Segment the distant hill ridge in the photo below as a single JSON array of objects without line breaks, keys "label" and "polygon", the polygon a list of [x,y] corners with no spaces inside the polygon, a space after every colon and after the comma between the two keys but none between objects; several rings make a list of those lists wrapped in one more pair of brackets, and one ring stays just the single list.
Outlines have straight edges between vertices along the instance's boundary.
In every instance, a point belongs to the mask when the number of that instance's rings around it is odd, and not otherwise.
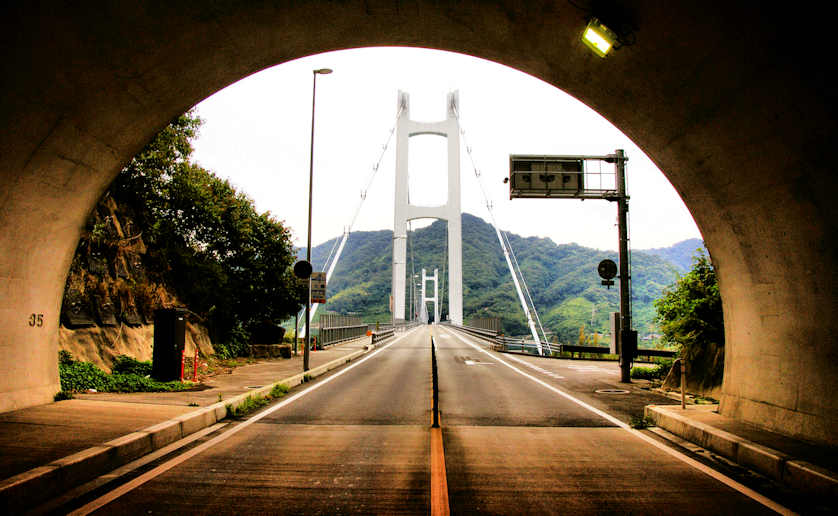
[{"label": "distant hill ridge", "polygon": [[681,273],[685,273],[691,269],[693,257],[698,249],[703,250],[707,255],[707,251],[702,240],[697,238],[692,238],[676,243],[669,247],[648,249],[637,251],[658,256],[677,266]]},{"label": "distant hill ridge", "polygon": [[[580,326],[587,334],[608,331],[608,313],[618,309],[618,289],[602,287],[596,271],[598,262],[607,258],[617,261],[616,253],[588,248],[575,244],[556,244],[548,238],[522,237],[508,232],[508,237],[520,265],[544,327],[564,342],[577,342]],[[505,333],[512,335],[529,333],[504,257],[492,226],[477,216],[462,214],[463,246],[464,316],[502,316]],[[392,270],[392,230],[355,232],[351,234],[328,287],[329,300],[325,309],[342,313],[356,313],[371,321],[389,321],[389,300]],[[632,251],[632,282],[634,325],[641,334],[655,333],[653,301],[684,272],[689,269],[693,250],[702,245],[699,239],[690,239],[668,248]],[[446,226],[445,221],[437,221],[429,226],[411,232],[408,241],[408,271],[444,269]],[[316,269],[321,267],[338,239],[332,239],[312,249],[312,261]],[[443,301],[442,312],[447,313],[447,276]]]}]

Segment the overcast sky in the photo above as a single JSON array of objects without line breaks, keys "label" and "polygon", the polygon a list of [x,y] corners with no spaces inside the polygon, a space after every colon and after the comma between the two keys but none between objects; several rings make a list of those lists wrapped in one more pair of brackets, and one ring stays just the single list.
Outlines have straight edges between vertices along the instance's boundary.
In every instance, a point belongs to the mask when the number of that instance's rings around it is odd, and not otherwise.
[{"label": "overcast sky", "polygon": [[[452,53],[419,49],[373,48],[326,53],[286,63],[252,75],[206,99],[196,109],[205,122],[195,143],[195,161],[230,181],[253,198],[259,211],[269,211],[291,228],[297,245],[306,245],[312,69],[328,67],[335,73],[318,76],[314,171],[314,209],[312,239],[314,245],[340,235],[354,213],[364,186],[395,122],[398,90],[410,93],[412,119],[432,121],[444,119],[447,92],[459,90],[461,123],[500,227],[523,236],[549,237],[557,243],[575,243],[592,248],[617,249],[616,204],[603,201],[509,199],[508,186],[501,181],[508,175],[508,154],[608,154],[622,147],[630,159],[627,170],[632,248],[664,247],[700,235],[686,207],[663,174],[624,134],[582,103],[541,80],[496,63]],[[410,139],[411,202],[435,206],[445,201],[445,139],[431,135]],[[353,230],[392,229],[395,152],[394,135]],[[488,221],[487,211],[465,147],[461,151],[462,209]]]}]

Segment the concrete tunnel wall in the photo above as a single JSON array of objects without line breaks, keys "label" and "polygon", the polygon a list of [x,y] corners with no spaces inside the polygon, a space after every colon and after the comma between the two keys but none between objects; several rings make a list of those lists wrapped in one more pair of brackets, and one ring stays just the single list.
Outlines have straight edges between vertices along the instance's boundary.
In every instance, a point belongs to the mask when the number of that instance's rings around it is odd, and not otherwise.
[{"label": "concrete tunnel wall", "polygon": [[[789,8],[711,7],[703,3],[623,2],[637,26],[636,43],[600,60],[578,42],[586,15],[566,1],[438,1],[250,2],[227,0],[212,3],[114,2],[49,5],[30,3],[0,8],[0,46],[4,51],[1,85],[0,192],[0,412],[50,401],[59,388],[57,368],[57,329],[64,282],[83,223],[96,202],[123,165],[168,121],[219,89],[264,68],[299,57],[336,49],[388,45],[420,46],[455,51],[493,60],[532,74],[572,94],[610,120],[644,149],[671,181],[696,219],[718,271],[724,303],[727,345],[722,413],[794,436],[831,445],[838,445],[835,390],[838,386],[838,276],[836,272],[836,180],[831,152],[835,133],[835,99],[813,51],[803,47],[800,24],[809,13],[795,14]],[[43,314],[43,326],[30,326],[31,314]]]}]

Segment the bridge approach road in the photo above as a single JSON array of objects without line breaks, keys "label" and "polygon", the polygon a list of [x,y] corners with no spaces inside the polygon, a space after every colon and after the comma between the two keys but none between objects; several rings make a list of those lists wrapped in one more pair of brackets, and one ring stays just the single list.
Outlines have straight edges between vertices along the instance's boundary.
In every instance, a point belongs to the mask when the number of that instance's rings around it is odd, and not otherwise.
[{"label": "bridge approach road", "polygon": [[92,501],[80,513],[115,514],[344,514],[429,514],[432,486],[446,486],[439,474],[432,475],[430,435],[432,391],[430,342],[433,334],[437,347],[441,420],[449,508],[455,514],[601,514],[605,513],[754,514],[770,513],[770,509],[619,426],[619,421],[556,393],[562,378],[536,378],[503,356],[482,351],[467,338],[442,327],[422,326],[404,334],[364,360],[311,384],[204,444],[144,474],[125,486]]}]

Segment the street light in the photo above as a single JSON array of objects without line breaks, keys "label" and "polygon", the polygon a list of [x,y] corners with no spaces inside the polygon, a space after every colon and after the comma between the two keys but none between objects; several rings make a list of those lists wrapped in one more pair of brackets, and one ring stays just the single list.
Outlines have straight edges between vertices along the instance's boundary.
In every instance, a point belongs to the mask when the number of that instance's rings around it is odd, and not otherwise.
[{"label": "street light", "polygon": [[[329,74],[333,72],[329,68],[313,69],[312,108],[311,129],[310,152],[309,202],[308,203],[308,229],[306,259],[310,264],[311,262],[312,210],[313,174],[315,116],[316,84],[317,74]],[[306,301],[305,323],[306,331],[306,342],[304,350],[304,361],[303,359],[304,372],[309,370],[310,347],[311,339],[310,332],[311,292],[311,279],[309,276],[308,285],[308,293]]]},{"label": "street light", "polygon": [[598,56],[604,58],[609,52],[618,43],[618,37],[616,33],[597,19],[593,17],[589,22],[583,33],[582,39],[583,43],[591,49]]}]

